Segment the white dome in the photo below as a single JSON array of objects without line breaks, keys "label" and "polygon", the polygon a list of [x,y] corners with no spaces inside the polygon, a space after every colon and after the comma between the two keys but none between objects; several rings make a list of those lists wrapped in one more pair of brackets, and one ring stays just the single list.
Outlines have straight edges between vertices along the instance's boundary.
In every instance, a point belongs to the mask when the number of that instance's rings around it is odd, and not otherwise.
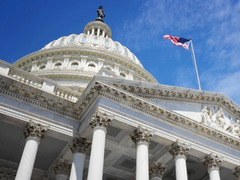
[{"label": "white dome", "polygon": [[131,80],[157,83],[157,80],[149,73],[145,70],[140,62],[134,54],[127,48],[123,46],[118,42],[111,40],[111,30],[104,22],[98,21],[92,21],[85,26],[84,31],[85,32],[78,35],[74,34],[62,37],[49,43],[45,47],[38,51],[30,54],[20,59],[13,64],[17,67],[21,68],[34,74],[52,79],[60,85],[74,89],[80,92],[82,92],[95,75],[104,75]]},{"label": "white dome", "polygon": [[126,47],[121,45],[118,41],[114,41],[110,38],[106,38],[102,36],[93,35],[93,34],[88,35],[83,33],[82,33],[78,35],[74,34],[67,36],[65,36],[51,42],[45,46],[42,50],[46,49],[64,47],[90,47],[95,48],[99,50],[110,52],[115,54],[123,56],[123,57],[128,59],[133,62],[142,67],[142,65],[135,55]]}]

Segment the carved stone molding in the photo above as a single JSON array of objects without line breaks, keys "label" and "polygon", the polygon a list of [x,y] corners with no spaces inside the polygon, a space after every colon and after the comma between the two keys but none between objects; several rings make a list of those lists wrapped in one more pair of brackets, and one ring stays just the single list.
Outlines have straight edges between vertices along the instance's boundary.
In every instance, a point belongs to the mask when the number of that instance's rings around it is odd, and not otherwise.
[{"label": "carved stone molding", "polygon": [[145,129],[140,126],[138,128],[134,130],[134,132],[130,134],[130,136],[132,140],[136,145],[140,142],[145,142],[150,143],[150,142],[152,138],[152,133],[151,133],[146,129]]},{"label": "carved stone molding", "polygon": [[110,124],[113,119],[113,116],[108,115],[105,113],[104,113],[97,111],[93,116],[91,121],[90,124],[93,129],[96,127],[102,127],[107,129],[108,128]]},{"label": "carved stone molding", "polygon": [[48,126],[44,126],[38,123],[37,123],[30,121],[26,127],[25,131],[24,129],[24,134],[26,139],[28,138],[32,138],[37,139],[40,143],[44,138],[44,136],[48,128]]},{"label": "carved stone molding", "polygon": [[173,157],[174,158],[178,156],[183,156],[185,159],[187,155],[189,150],[190,150],[190,146],[177,140],[177,141],[170,146],[169,151],[169,152]]},{"label": "carved stone molding", "polygon": [[73,154],[74,153],[79,152],[85,154],[89,154],[91,146],[91,142],[90,142],[85,138],[77,137],[79,138],[74,138],[71,144],[70,143],[70,148]]},{"label": "carved stone molding", "polygon": [[55,163],[53,168],[56,175],[59,174],[63,174],[67,176],[69,176],[70,171],[71,167],[71,165],[69,161],[61,159],[59,159],[59,161],[58,159],[56,163]]},{"label": "carved stone molding", "polygon": [[236,167],[235,167],[233,172],[233,176],[234,175],[238,178],[240,178],[240,166]]},{"label": "carved stone molding", "polygon": [[166,170],[166,166],[165,166],[160,163],[158,163],[154,161],[151,165],[149,169],[150,177],[150,178],[157,177],[162,177],[164,173]]},{"label": "carved stone molding", "polygon": [[222,162],[223,160],[223,158],[219,156],[212,153],[208,155],[207,155],[203,161],[204,166],[205,165],[208,170],[208,171],[212,169],[218,169],[219,171]]},{"label": "carved stone molding", "polygon": [[10,168],[4,166],[0,166],[0,179],[13,180],[15,179],[16,174],[16,170],[14,170]]}]

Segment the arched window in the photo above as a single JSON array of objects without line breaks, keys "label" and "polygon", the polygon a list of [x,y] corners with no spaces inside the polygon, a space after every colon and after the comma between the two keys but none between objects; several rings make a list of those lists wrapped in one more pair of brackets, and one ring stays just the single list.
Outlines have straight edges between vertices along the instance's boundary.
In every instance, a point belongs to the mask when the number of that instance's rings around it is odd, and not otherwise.
[{"label": "arched window", "polygon": [[95,64],[91,63],[87,65],[89,66],[87,67],[94,68],[96,67]]},{"label": "arched window", "polygon": [[39,69],[45,69],[47,67],[45,65],[41,65]]},{"label": "arched window", "polygon": [[125,77],[126,77],[125,73],[122,73],[121,71],[120,76]]},{"label": "arched window", "polygon": [[107,67],[105,68],[111,71],[112,69],[109,67]]},{"label": "arched window", "polygon": [[55,67],[59,67],[63,64],[59,62],[55,64]]},{"label": "arched window", "polygon": [[74,62],[70,65],[73,67],[77,67],[78,66],[78,62]]}]

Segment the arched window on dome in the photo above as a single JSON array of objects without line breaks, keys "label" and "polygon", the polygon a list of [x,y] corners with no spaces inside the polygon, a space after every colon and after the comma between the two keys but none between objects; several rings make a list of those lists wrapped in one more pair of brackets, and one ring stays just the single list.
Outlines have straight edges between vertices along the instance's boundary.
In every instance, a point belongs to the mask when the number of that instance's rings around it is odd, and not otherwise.
[{"label": "arched window on dome", "polygon": [[87,67],[91,68],[95,68],[97,66],[93,63],[91,63],[87,65],[89,66]]},{"label": "arched window on dome", "polygon": [[58,68],[62,66],[62,63],[59,62],[55,64],[55,67]]},{"label": "arched window on dome", "polygon": [[111,71],[113,70],[108,66],[106,67],[105,68]]},{"label": "arched window on dome", "polygon": [[41,68],[41,70],[46,68],[46,66],[45,65],[41,65],[39,68],[40,70]]},{"label": "arched window on dome", "polygon": [[71,68],[77,68],[79,64],[77,63],[79,62],[72,62],[71,64]]},{"label": "arched window on dome", "polygon": [[125,78],[126,76],[126,74],[122,72],[121,71],[120,76],[121,76]]}]

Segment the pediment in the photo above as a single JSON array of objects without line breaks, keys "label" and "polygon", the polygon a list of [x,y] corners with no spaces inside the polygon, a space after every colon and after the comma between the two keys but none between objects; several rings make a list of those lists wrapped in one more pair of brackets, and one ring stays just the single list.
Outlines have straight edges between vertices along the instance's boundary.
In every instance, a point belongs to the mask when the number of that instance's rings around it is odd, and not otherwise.
[{"label": "pediment", "polygon": [[205,136],[213,137],[235,145],[240,146],[239,139],[240,132],[239,117],[239,107],[226,96],[219,93],[208,92],[170,86],[132,81],[125,81],[127,80],[113,78],[96,76],[91,82],[83,94],[78,103],[84,102],[89,92],[97,91],[99,96],[113,100],[120,104],[128,105],[131,108],[159,119],[166,121],[183,128]]}]

